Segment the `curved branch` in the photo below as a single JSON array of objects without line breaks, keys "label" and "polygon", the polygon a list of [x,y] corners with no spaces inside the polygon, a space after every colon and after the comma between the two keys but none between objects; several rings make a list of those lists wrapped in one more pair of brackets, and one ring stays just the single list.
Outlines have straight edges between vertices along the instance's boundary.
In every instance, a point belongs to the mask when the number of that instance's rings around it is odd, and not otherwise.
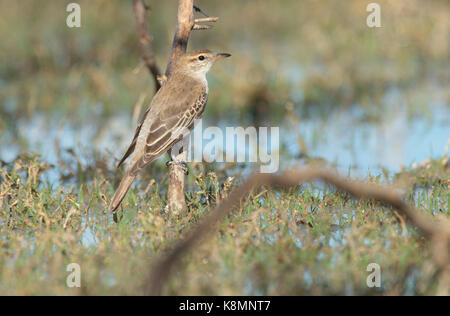
[{"label": "curved branch", "polygon": [[447,218],[443,218],[438,222],[431,216],[419,211],[405,203],[400,195],[391,188],[385,188],[356,181],[349,181],[332,172],[320,169],[312,168],[300,171],[291,171],[280,174],[253,174],[242,186],[237,188],[223,201],[195,228],[183,239],[177,242],[167,255],[158,260],[156,264],[151,270],[143,292],[148,295],[159,295],[173,268],[187,252],[207,234],[211,232],[217,223],[225,216],[233,211],[233,207],[254,188],[264,186],[288,188],[302,183],[320,180],[335,186],[340,191],[347,192],[356,199],[373,200],[390,205],[396,209],[430,241],[431,253],[434,260],[441,272],[441,294],[448,294],[450,285],[450,266],[449,262],[450,244],[450,222]]}]

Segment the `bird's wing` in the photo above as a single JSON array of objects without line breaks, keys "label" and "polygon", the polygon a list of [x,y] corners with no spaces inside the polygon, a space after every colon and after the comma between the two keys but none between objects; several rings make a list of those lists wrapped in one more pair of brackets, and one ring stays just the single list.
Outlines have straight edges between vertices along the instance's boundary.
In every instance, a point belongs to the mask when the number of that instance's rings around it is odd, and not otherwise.
[{"label": "bird's wing", "polygon": [[[152,120],[148,131],[141,130],[138,137],[141,137],[140,133],[144,133],[146,142],[142,151],[136,159],[133,159],[134,162],[129,171],[134,176],[148,164],[163,154],[179,141],[183,138],[185,132],[191,128],[195,119],[201,115],[205,107],[207,100],[207,93],[205,88],[187,84],[175,93],[159,100],[164,108],[159,111],[152,117],[146,118]],[[151,106],[154,108],[159,106],[155,104]]]},{"label": "bird's wing", "polygon": [[132,141],[123,157],[121,159],[117,166],[118,169],[128,157],[134,152],[139,134],[143,124],[150,110],[150,107],[149,107],[144,114],[137,127]]}]

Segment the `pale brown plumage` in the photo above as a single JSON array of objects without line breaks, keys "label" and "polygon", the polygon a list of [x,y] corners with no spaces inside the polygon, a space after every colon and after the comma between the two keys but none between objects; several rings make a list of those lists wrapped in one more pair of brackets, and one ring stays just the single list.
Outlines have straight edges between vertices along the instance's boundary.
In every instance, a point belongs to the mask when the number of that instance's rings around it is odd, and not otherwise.
[{"label": "pale brown plumage", "polygon": [[180,140],[183,135],[178,133],[186,129],[191,129],[195,120],[201,116],[206,106],[208,94],[208,85],[206,79],[206,74],[214,62],[219,59],[230,56],[229,54],[214,54],[207,50],[202,50],[186,54],[178,59],[173,72],[162,87],[158,90],[140,122],[137,128],[133,139],[123,158],[119,162],[119,166],[132,154],[132,158],[128,169],[113,197],[109,208],[111,212],[115,212],[120,205],[128,190],[138,173],[150,163],[166,152]]}]

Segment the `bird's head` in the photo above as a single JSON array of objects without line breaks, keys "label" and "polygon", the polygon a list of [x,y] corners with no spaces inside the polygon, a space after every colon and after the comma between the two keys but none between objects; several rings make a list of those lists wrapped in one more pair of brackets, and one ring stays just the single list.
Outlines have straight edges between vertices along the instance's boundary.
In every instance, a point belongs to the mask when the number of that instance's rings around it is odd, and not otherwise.
[{"label": "bird's head", "polygon": [[232,54],[224,53],[214,53],[208,50],[199,50],[187,53],[180,57],[177,66],[178,70],[182,71],[187,74],[193,76],[204,76],[210,69],[214,62],[218,60],[223,58],[230,57]]}]

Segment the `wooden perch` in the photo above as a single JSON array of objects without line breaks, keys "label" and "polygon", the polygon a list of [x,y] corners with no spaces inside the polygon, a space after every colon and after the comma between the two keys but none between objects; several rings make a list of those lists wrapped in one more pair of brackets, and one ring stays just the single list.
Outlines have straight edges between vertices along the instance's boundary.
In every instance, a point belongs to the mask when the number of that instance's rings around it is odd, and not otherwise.
[{"label": "wooden perch", "polygon": [[400,195],[391,188],[382,188],[378,186],[355,181],[348,181],[332,172],[321,169],[312,168],[300,171],[290,171],[278,175],[272,174],[254,174],[240,187],[233,190],[231,194],[203,219],[198,226],[190,231],[185,238],[177,242],[166,255],[159,259],[150,271],[149,276],[144,287],[144,295],[160,295],[163,287],[166,283],[174,267],[180,260],[187,253],[209,233],[211,233],[218,222],[227,215],[232,212],[234,207],[253,189],[263,186],[288,188],[302,183],[320,180],[334,186],[339,190],[348,193],[357,199],[374,200],[391,206],[407,219],[410,224],[418,228],[421,233],[428,239],[432,257],[440,273],[437,294],[444,295],[449,295],[450,291],[450,222],[446,217],[438,221],[433,217],[406,204]]},{"label": "wooden perch", "polygon": [[[193,0],[179,0],[178,5],[177,21],[175,35],[174,35],[170,58],[166,71],[166,76],[169,77],[176,63],[176,60],[182,55],[186,53],[189,37],[192,30],[199,29],[195,23],[210,22],[214,22],[218,20],[217,18],[194,19],[194,5]],[[167,207],[170,212],[175,214],[179,214],[187,210],[185,198],[185,172],[181,167],[175,164],[171,164],[169,168],[169,187],[167,197]],[[184,148],[184,151],[175,155],[176,159],[180,161],[186,162],[187,158],[187,148]]]},{"label": "wooden perch", "polygon": [[[165,75],[161,75],[160,71],[155,60],[152,47],[152,40],[147,31],[148,28],[145,17],[146,7],[142,0],[133,0],[133,7],[136,19],[138,33],[142,56],[144,62],[155,80],[155,86],[157,91],[170,75],[175,65],[178,58],[186,52],[189,37],[192,30],[208,29],[212,26],[198,24],[196,23],[215,22],[219,19],[216,17],[210,17],[194,19],[194,5],[193,0],[179,0],[178,4],[178,8],[176,29],[172,45],[170,57],[166,70]],[[184,192],[185,192],[185,174],[183,169],[175,164],[171,164],[169,168],[169,186],[167,196],[167,208],[174,213],[179,214],[187,209]],[[180,161],[186,162],[187,158],[187,148],[184,151],[174,156]],[[199,8],[195,7],[196,10],[204,14]]]}]

